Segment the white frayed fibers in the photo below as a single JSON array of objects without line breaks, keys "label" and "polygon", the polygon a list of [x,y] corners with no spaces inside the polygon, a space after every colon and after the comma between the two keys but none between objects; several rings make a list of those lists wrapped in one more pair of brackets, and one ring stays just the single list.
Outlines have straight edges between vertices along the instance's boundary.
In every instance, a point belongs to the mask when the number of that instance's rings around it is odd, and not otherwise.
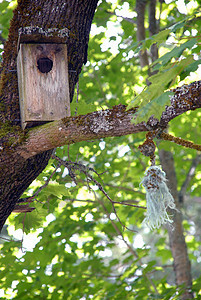
[{"label": "white frayed fibers", "polygon": [[145,175],[143,179],[140,184],[143,185],[146,191],[147,210],[146,217],[143,222],[147,224],[147,226],[151,229],[159,228],[162,224],[167,223],[171,223],[173,222],[168,215],[167,211],[166,211],[168,207],[172,209],[176,209],[173,197],[172,197],[166,184],[166,175],[164,171],[162,171],[160,167],[156,166],[151,166],[146,170]]}]

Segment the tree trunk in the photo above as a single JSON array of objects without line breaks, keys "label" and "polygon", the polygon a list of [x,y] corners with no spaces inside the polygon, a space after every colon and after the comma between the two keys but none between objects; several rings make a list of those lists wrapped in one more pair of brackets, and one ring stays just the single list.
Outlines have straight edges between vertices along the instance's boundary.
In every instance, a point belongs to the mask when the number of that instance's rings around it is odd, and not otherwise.
[{"label": "tree trunk", "polygon": [[87,62],[87,52],[90,28],[98,0],[57,0],[53,1],[45,0],[19,0],[17,8],[14,13],[9,32],[9,37],[4,49],[3,62],[1,72],[0,116],[0,162],[1,166],[0,171],[0,230],[13,209],[16,203],[21,195],[35,178],[39,175],[46,166],[51,155],[52,151],[44,152],[28,159],[22,158],[11,149],[11,145],[16,138],[20,136],[23,141],[24,133],[20,127],[20,119],[19,102],[16,67],[18,33],[19,27],[36,26],[44,29],[53,28],[66,28],[70,29],[69,38],[67,43],[68,55],[69,85],[71,102],[73,97],[74,89],[76,83],[83,64]]},{"label": "tree trunk", "polygon": [[[158,33],[157,22],[155,14],[156,14],[156,0],[150,0],[149,5],[149,32],[150,36],[154,35],[154,34]],[[158,51],[157,44],[153,44],[150,49],[151,57],[152,62],[154,62],[157,58],[158,60]]]},{"label": "tree trunk", "polygon": [[[137,41],[140,41],[145,39],[146,38],[144,22],[146,5],[146,0],[136,0],[136,4],[137,20]],[[140,60],[140,64],[141,68],[145,67],[145,66],[149,65],[147,51],[145,50],[141,51],[140,50],[139,56]]]},{"label": "tree trunk", "polygon": [[176,280],[176,284],[182,287],[183,291],[181,300],[192,299],[193,295],[191,291],[192,284],[191,273],[191,267],[190,262],[188,257],[187,248],[184,235],[182,223],[182,214],[179,208],[179,202],[177,188],[177,181],[174,166],[174,161],[172,153],[164,150],[160,150],[159,154],[162,167],[166,174],[167,179],[168,179],[167,183],[172,195],[174,198],[178,211],[173,210],[169,213],[173,216],[173,229],[170,227],[168,227],[169,238],[170,246],[172,254],[174,261],[173,263]]}]

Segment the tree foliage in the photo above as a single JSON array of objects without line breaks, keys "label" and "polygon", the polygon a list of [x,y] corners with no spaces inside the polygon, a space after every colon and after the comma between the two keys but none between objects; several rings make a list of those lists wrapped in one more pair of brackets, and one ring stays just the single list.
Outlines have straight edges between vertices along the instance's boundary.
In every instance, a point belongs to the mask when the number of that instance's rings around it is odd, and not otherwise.
[{"label": "tree foliage", "polygon": [[[145,139],[145,133],[78,143],[57,148],[47,167],[29,187],[22,197],[31,202],[30,206],[36,208],[30,213],[13,214],[9,217],[8,235],[2,233],[2,240],[0,264],[1,299],[163,299],[178,299],[183,292],[183,286],[176,286],[172,263],[173,259],[168,242],[167,227],[152,232],[142,223],[146,212],[145,190],[138,186],[149,163],[149,158],[142,155],[138,147]],[[71,108],[73,115],[85,114],[93,111],[112,107],[121,103],[133,107],[140,107],[132,120],[137,123],[148,120],[152,116],[159,119],[166,106],[170,104],[170,98],[173,94],[172,89],[199,80],[200,68],[200,42],[199,29],[201,25],[200,1],[183,1],[183,12],[175,1],[157,1],[156,12],[161,31],[150,37],[146,29],[146,39],[139,43],[136,38],[136,14],[133,1],[100,1],[93,21],[88,50],[88,60],[82,71]],[[192,268],[193,285],[192,290],[196,299],[201,297],[200,282],[201,243],[200,236],[201,167],[199,163],[201,156],[195,150],[179,146],[166,141],[156,140],[159,149],[169,151],[173,154],[182,214],[185,237]],[[201,113],[199,109],[181,115],[170,122],[168,130],[172,135],[186,139],[199,144],[201,127],[199,120]],[[4,0],[1,4],[2,41],[7,37],[11,3]],[[139,52],[147,50],[150,65],[141,69],[139,62]],[[159,58],[152,62],[151,57],[151,47],[156,44],[159,50]],[[32,250],[28,243],[35,238],[35,244]],[[156,164],[160,164],[158,149],[156,154]],[[148,12],[146,12],[145,24],[148,29]],[[23,234],[22,241],[16,233]]]}]

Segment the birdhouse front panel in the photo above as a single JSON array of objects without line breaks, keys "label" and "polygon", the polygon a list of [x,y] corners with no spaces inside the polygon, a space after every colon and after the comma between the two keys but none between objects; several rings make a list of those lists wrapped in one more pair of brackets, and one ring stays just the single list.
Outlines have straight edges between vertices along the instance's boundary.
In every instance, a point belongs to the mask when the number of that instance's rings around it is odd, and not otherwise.
[{"label": "birdhouse front panel", "polygon": [[50,121],[57,120],[70,115],[70,104],[69,91],[68,72],[67,49],[66,44],[45,44],[20,44],[18,56],[18,83],[20,100],[21,122],[24,129],[28,123],[31,122],[37,123],[43,121]]}]

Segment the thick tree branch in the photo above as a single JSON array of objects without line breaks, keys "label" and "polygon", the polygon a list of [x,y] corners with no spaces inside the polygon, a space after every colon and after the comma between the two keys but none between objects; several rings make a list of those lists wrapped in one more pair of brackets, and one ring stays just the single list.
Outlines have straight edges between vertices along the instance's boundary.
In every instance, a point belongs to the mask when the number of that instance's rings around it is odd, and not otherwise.
[{"label": "thick tree branch", "polygon": [[142,123],[137,125],[131,124],[131,122],[135,109],[126,111],[126,106],[120,105],[111,109],[98,111],[84,115],[73,117],[68,117],[30,130],[28,137],[24,144],[15,149],[22,157],[26,159],[41,152],[67,144],[73,144],[78,142],[103,138],[105,137],[120,136],[147,130],[146,126]]},{"label": "thick tree branch", "polygon": [[[147,123],[143,122],[136,125],[131,123],[134,113],[138,110],[135,108],[126,111],[126,106],[122,105],[116,106],[112,109],[103,110],[90,113],[85,115],[65,118],[61,120],[46,124],[42,126],[31,129],[28,134],[27,137],[23,143],[15,147],[15,155],[18,154],[25,159],[27,159],[40,153],[63,145],[76,143],[78,142],[109,137],[121,136],[149,130],[164,129],[170,121],[179,115],[189,110],[193,110],[201,107],[201,80],[178,88],[174,90],[175,94],[171,99],[171,106],[167,107],[165,112],[162,115],[161,120],[157,122],[151,118]],[[2,152],[5,150],[1,147]]]}]

